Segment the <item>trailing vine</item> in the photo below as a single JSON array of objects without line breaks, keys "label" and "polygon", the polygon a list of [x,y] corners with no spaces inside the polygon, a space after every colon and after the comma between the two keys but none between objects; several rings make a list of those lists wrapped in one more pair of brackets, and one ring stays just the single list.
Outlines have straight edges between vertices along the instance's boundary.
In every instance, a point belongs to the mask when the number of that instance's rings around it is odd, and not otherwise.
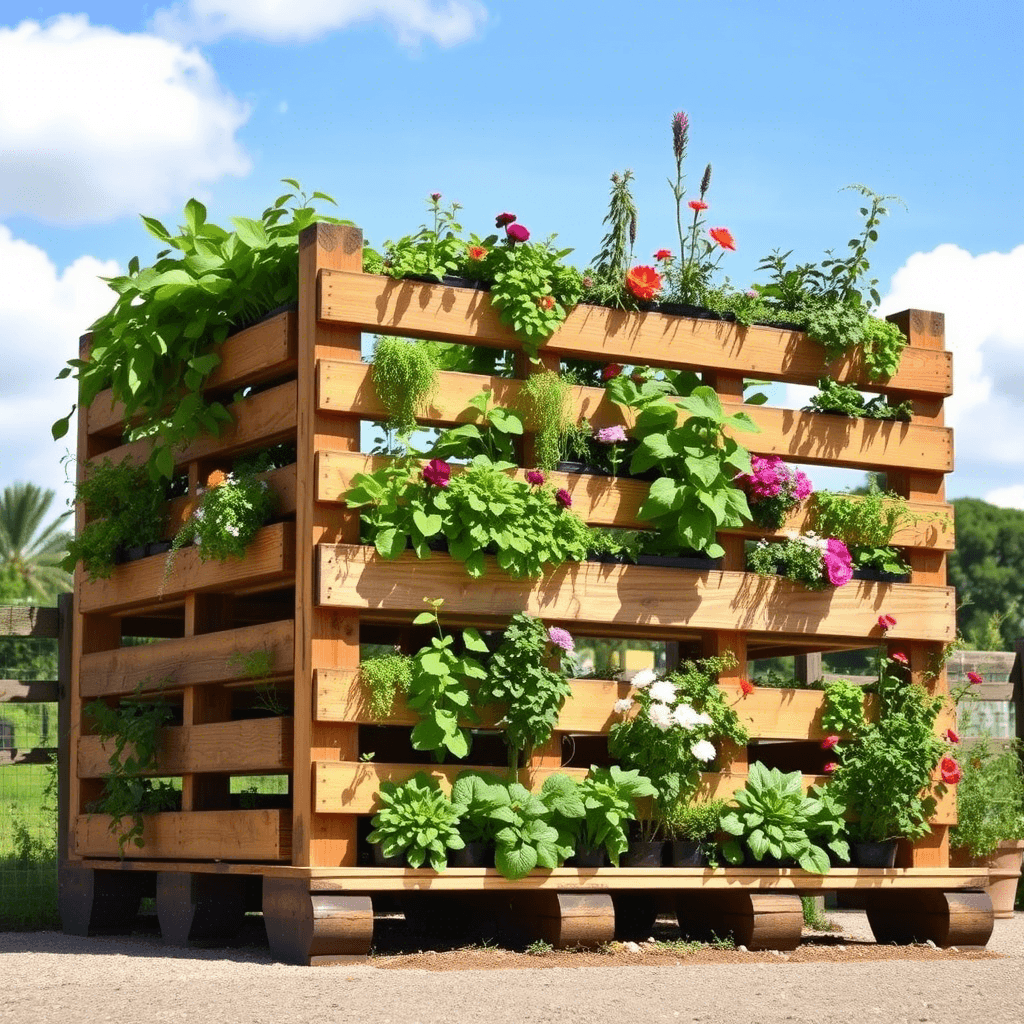
[{"label": "trailing vine", "polygon": [[394,432],[401,441],[407,439],[417,428],[416,414],[436,391],[438,386],[437,367],[431,347],[414,340],[380,335],[375,344],[371,378],[377,395],[388,410],[389,416],[388,429]]}]

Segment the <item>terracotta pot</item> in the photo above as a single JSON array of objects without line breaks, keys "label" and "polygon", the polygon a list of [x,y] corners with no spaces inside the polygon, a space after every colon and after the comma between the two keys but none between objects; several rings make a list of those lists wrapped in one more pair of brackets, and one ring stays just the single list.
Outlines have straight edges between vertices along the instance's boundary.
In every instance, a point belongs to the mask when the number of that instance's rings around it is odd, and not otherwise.
[{"label": "terracotta pot", "polygon": [[1000,842],[995,851],[987,858],[971,858],[965,848],[954,848],[950,854],[950,865],[958,867],[987,867],[989,871],[990,883],[985,889],[992,901],[995,918],[1005,919],[1013,918],[1015,898],[1018,880],[1021,876],[1022,862],[1024,858],[1024,840],[1005,840]]}]

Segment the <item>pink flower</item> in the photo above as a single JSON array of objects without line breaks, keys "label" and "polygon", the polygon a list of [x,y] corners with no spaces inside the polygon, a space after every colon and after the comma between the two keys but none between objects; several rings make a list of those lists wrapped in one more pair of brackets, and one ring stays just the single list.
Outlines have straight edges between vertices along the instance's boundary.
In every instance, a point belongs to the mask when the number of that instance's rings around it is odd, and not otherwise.
[{"label": "pink flower", "polygon": [[667,249],[660,249],[654,254],[653,258],[659,261],[671,260],[673,257],[672,251]]},{"label": "pink flower", "polygon": [[947,784],[955,784],[960,782],[963,776],[962,769],[956,760],[949,756],[941,758],[940,765],[940,774],[943,782]]},{"label": "pink flower", "polygon": [[813,487],[810,480],[802,471],[796,471],[793,496],[797,501],[801,501],[810,496],[813,491]]},{"label": "pink flower", "polygon": [[839,764],[835,762],[831,762],[824,765],[823,772],[826,774],[832,774],[839,768]]},{"label": "pink flower", "polygon": [[451,474],[451,467],[446,463],[438,459],[433,459],[424,466],[422,473],[423,477],[426,482],[436,486],[444,488],[449,485]]},{"label": "pink flower", "polygon": [[827,547],[823,554],[823,559],[830,583],[837,587],[847,584],[852,578],[853,573],[851,556],[845,544],[833,537],[827,540]]},{"label": "pink flower", "polygon": [[824,738],[821,744],[821,748],[824,750],[828,750],[834,748],[840,741],[840,736],[833,734],[834,735],[829,735]]},{"label": "pink flower", "polygon": [[430,195],[431,200],[436,203],[440,199],[442,195],[440,192],[435,192]]},{"label": "pink flower", "polygon": [[615,378],[622,374],[623,370],[622,364],[612,363],[605,366],[601,373],[602,380],[607,381]]},{"label": "pink flower", "polygon": [[890,615],[886,614],[878,617],[878,625],[883,631],[887,631],[897,624],[897,620]]},{"label": "pink flower", "polygon": [[499,228],[504,227],[515,222],[517,217],[514,214],[503,212],[496,217],[495,226]]},{"label": "pink flower", "polygon": [[598,441],[604,444],[612,444],[625,442],[627,437],[622,426],[616,425],[598,430],[596,437]]},{"label": "pink flower", "polygon": [[530,233],[526,227],[520,224],[511,224],[506,227],[506,234],[508,238],[514,242],[525,242],[530,238]]},{"label": "pink flower", "polygon": [[949,743],[958,744],[960,741],[959,737],[955,730],[951,728],[946,730],[945,737]]},{"label": "pink flower", "polygon": [[566,489],[562,488],[557,490],[555,496],[556,500],[565,508],[568,508],[572,506],[572,496]]},{"label": "pink flower", "polygon": [[756,686],[747,679],[741,679],[739,685],[744,698],[749,695],[755,692]]},{"label": "pink flower", "polygon": [[983,677],[975,671],[971,671],[966,674],[968,680],[971,685],[982,685],[984,681]]},{"label": "pink flower", "polygon": [[708,209],[708,204],[700,200],[690,200],[687,205],[696,212],[702,211]]},{"label": "pink flower", "polygon": [[905,653],[901,652],[895,652],[891,655],[891,659],[905,666],[909,665],[909,660]]},{"label": "pink flower", "polygon": [[545,480],[543,473],[537,470],[531,470],[526,472],[526,480],[529,484],[537,486],[542,485]]},{"label": "pink flower", "polygon": [[548,631],[548,637],[551,643],[567,652],[573,652],[575,649],[574,641],[570,633],[566,630],[559,627],[550,627]]}]

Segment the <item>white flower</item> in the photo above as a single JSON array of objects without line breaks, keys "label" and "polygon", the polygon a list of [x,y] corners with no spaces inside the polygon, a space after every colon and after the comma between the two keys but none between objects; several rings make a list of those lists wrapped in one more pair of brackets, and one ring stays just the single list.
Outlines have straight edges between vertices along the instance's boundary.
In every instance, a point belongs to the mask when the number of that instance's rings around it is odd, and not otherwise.
[{"label": "white flower", "polygon": [[268,482],[266,480],[262,480],[261,479],[260,484],[262,490],[266,490],[270,487],[269,486]]},{"label": "white flower", "polygon": [[667,731],[673,723],[672,714],[668,706],[662,703],[652,703],[649,708],[648,714],[652,724],[662,731]]},{"label": "white flower", "polygon": [[225,529],[227,533],[234,537],[239,537],[239,527],[232,525],[227,525]]},{"label": "white flower", "polygon": [[677,706],[673,713],[674,722],[682,728],[689,731],[696,727],[698,723],[699,717],[695,710],[691,705],[685,703]]},{"label": "white flower", "polygon": [[615,702],[614,707],[615,714],[625,714],[632,707],[634,702],[632,698],[626,697]]},{"label": "white flower", "polygon": [[676,699],[677,690],[676,686],[666,681],[659,681],[650,685],[649,694],[653,701],[662,702],[667,704],[672,702]]},{"label": "white flower", "polygon": [[202,521],[204,517],[204,509],[200,506],[194,511],[193,516],[194,520],[198,521]]},{"label": "white flower", "polygon": [[651,669],[643,669],[636,673],[631,680],[631,685],[637,689],[644,689],[657,679],[657,673]]},{"label": "white flower", "polygon": [[698,740],[691,748],[692,755],[698,760],[705,763],[712,761],[716,755],[715,747],[707,740]]},{"label": "white flower", "polygon": [[714,723],[710,716],[706,713],[700,713],[696,715],[695,724],[698,725],[712,726]]}]

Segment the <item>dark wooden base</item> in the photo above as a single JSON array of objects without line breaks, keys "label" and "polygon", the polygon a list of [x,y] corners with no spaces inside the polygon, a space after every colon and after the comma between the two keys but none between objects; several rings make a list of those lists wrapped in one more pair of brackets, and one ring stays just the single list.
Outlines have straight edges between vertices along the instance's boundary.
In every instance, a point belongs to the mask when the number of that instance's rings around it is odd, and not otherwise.
[{"label": "dark wooden base", "polygon": [[883,944],[906,944],[931,941],[940,948],[972,946],[984,947],[990,938],[994,925],[991,899],[986,892],[949,892],[922,890],[879,894],[872,894],[867,906],[867,917],[877,942]]},{"label": "dark wooden base", "polygon": [[615,922],[615,939],[639,941],[651,937],[657,916],[659,894],[652,891],[637,890],[610,893],[614,908]]},{"label": "dark wooden base", "polygon": [[793,950],[800,944],[803,924],[802,904],[799,896],[794,894],[694,890],[679,892],[676,897],[676,910],[682,936],[703,941],[710,941],[731,936],[738,945],[743,945],[749,950]]},{"label": "dark wooden base", "polygon": [[303,965],[329,964],[365,957],[371,948],[373,936],[373,909],[371,896],[335,893],[311,892],[309,880],[272,877],[265,877],[263,887],[263,907],[264,921],[271,950],[277,958],[287,963]]},{"label": "dark wooden base", "polygon": [[500,913],[500,934],[502,941],[514,946],[536,941],[546,942],[557,949],[597,947],[612,940],[615,934],[615,910],[610,896],[606,894],[533,891],[521,893],[502,894]]},{"label": "dark wooden base", "polygon": [[150,872],[102,870],[81,867],[73,863],[62,863],[59,868],[58,907],[64,932],[71,935],[121,934],[130,933],[138,912],[141,898],[154,895],[154,874]]},{"label": "dark wooden base", "polygon": [[171,946],[186,946],[194,942],[222,942],[234,939],[242,925],[246,911],[247,895],[246,879],[241,876],[174,872],[158,872],[156,887],[157,913],[163,941]]}]

